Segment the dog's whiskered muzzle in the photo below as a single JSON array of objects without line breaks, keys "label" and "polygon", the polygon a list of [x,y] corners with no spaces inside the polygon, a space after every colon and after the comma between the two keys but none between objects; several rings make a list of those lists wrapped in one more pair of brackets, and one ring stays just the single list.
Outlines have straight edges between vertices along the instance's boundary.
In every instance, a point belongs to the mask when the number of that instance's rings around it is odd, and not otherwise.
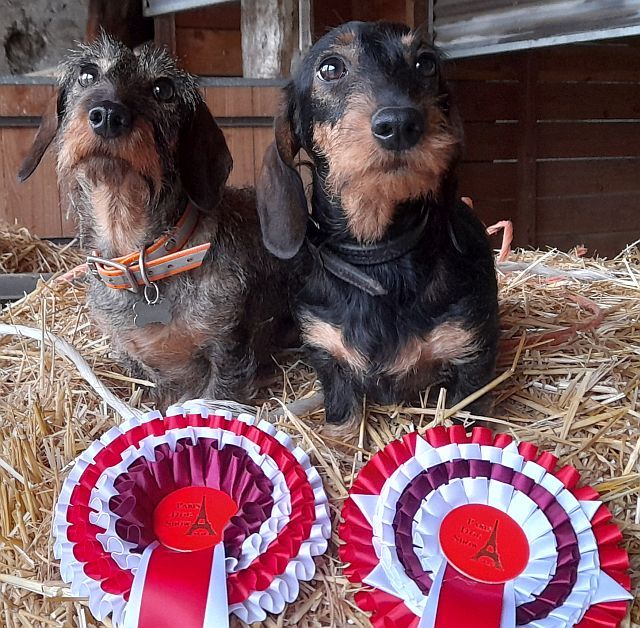
[{"label": "dog's whiskered muzzle", "polygon": [[103,101],[91,108],[88,113],[89,124],[96,134],[105,139],[112,139],[123,136],[131,130],[133,119],[130,109],[120,103],[109,101]]},{"label": "dog's whiskered muzzle", "polygon": [[371,130],[378,143],[385,149],[393,151],[403,151],[413,148],[423,136],[425,128],[424,117],[423,113],[417,109],[410,107],[386,107],[377,111],[373,116],[371,122]]}]

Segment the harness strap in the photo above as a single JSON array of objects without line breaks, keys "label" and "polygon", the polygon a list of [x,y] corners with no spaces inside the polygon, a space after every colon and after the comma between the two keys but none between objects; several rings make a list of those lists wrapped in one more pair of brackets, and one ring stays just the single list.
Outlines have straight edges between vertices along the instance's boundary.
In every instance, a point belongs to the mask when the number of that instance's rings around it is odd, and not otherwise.
[{"label": "harness strap", "polygon": [[[373,266],[389,262],[400,258],[416,248],[426,230],[429,214],[428,209],[416,227],[393,239],[373,244],[358,244],[335,242],[331,242],[326,239],[318,245],[314,244],[311,239],[307,236],[307,244],[312,252],[319,258],[325,270],[336,277],[372,296],[381,296],[386,295],[387,291],[380,282],[356,266]],[[320,233],[316,225],[316,234]]]}]

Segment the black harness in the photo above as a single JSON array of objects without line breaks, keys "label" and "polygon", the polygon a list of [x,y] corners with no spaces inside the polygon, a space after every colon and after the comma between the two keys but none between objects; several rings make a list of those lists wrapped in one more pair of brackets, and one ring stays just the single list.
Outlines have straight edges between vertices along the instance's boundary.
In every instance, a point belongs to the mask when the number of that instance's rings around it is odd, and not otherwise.
[{"label": "black harness", "polygon": [[363,266],[371,266],[387,263],[400,258],[416,248],[426,229],[429,217],[428,209],[418,224],[398,237],[382,242],[371,244],[359,244],[330,241],[328,236],[323,235],[316,223],[310,221],[307,236],[307,245],[311,251],[321,263],[325,271],[373,296],[381,296],[387,294],[387,290],[380,283],[358,267]]}]

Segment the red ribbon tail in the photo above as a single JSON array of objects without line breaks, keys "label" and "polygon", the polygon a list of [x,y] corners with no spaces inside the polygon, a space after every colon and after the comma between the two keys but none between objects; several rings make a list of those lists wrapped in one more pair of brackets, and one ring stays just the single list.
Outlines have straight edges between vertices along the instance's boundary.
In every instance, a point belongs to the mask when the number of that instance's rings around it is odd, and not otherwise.
[{"label": "red ribbon tail", "polygon": [[501,628],[503,616],[503,604],[505,593],[505,584],[486,584],[471,579],[458,572],[452,565],[446,564],[439,589],[436,581],[429,597],[437,595],[435,614],[433,618],[433,606],[427,606],[419,628],[467,628],[472,625],[476,628]]},{"label": "red ribbon tail", "polygon": [[216,547],[190,552],[178,552],[159,545],[151,546],[145,550],[133,584],[131,597],[126,610],[124,628],[174,628],[177,624],[182,628],[229,628],[224,548],[220,542]]}]

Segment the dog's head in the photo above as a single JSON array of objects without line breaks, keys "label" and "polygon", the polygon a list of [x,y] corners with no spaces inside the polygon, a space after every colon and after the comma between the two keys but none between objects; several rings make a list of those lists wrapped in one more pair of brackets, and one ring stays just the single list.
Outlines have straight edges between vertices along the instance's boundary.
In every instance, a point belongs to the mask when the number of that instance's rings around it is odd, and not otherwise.
[{"label": "dog's head", "polygon": [[123,172],[134,172],[147,182],[152,198],[157,198],[164,184],[178,177],[192,202],[204,211],[216,205],[233,164],[223,135],[199,93],[193,77],[177,68],[175,62],[164,49],[149,45],[135,52],[104,34],[92,44],[79,46],[62,64],[58,93],[44,114],[33,144],[17,177],[23,181],[32,174],[51,142],[56,139],[58,146],[58,170],[61,177],[74,177],[81,169],[85,176],[108,176],[112,171],[115,178]]},{"label": "dog's head", "polygon": [[392,222],[398,206],[411,199],[442,194],[442,185],[459,158],[463,133],[442,71],[440,57],[422,28],[414,31],[400,24],[351,22],[332,30],[314,45],[286,89],[286,102],[276,121],[276,142],[267,151],[258,189],[259,208],[265,241],[270,250],[283,258],[296,254],[304,237],[307,218],[307,209],[300,179],[294,169],[294,157],[302,147],[313,159],[319,181],[328,197],[338,201],[349,231],[360,242],[378,241]]}]

